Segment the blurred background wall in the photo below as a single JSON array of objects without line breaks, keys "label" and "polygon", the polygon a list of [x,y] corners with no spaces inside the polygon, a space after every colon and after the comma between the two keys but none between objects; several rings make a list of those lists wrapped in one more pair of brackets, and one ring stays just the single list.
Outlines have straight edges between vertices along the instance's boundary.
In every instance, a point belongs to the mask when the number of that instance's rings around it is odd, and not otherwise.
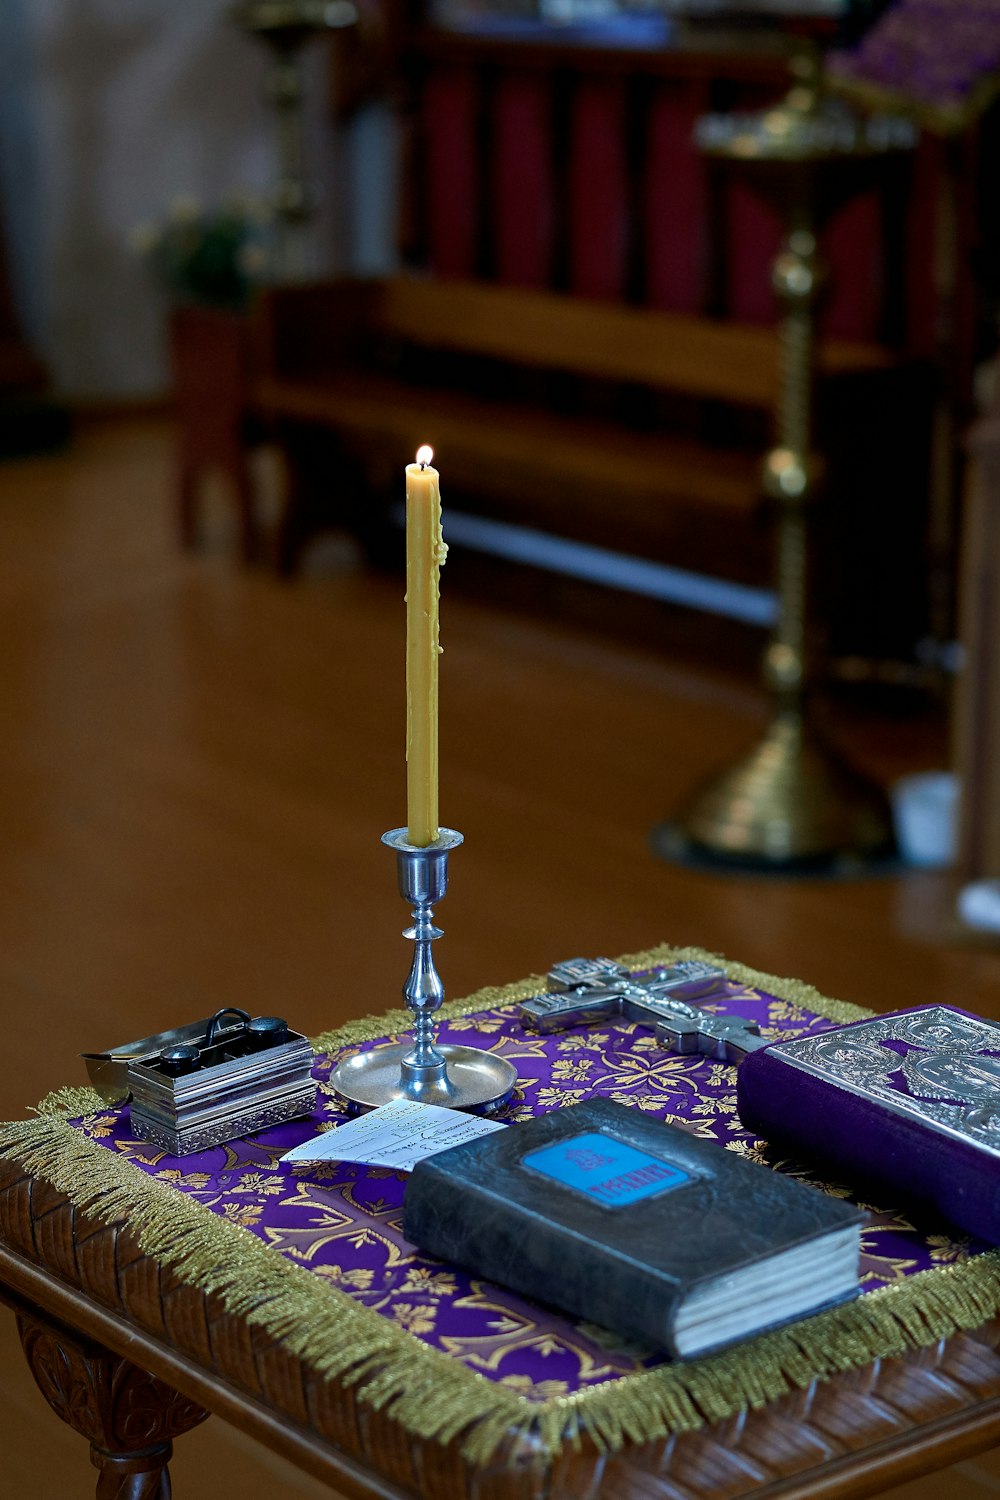
[{"label": "blurred background wall", "polygon": [[[103,401],[162,394],[167,387],[162,303],[147,269],[129,244],[130,231],[163,216],[175,199],[193,197],[208,205],[237,190],[266,198],[274,176],[274,143],[264,95],[265,53],[226,18],[227,0],[4,0],[0,7],[0,179],[15,296],[27,334],[48,365],[55,389],[72,400]],[[338,133],[328,119],[327,60],[321,47],[306,53],[309,168],[319,199],[317,272],[348,264],[362,269],[383,270],[390,254],[391,155],[386,117],[378,110],[365,112],[346,132]],[[359,190],[349,219],[331,212],[339,184]]]}]

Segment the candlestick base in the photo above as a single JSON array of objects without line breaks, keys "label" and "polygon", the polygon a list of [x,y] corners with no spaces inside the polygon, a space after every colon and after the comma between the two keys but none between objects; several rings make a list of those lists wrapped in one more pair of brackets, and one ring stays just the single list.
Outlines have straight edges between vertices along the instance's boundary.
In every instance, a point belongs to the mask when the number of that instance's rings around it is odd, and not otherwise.
[{"label": "candlestick base", "polygon": [[518,1079],[512,1063],[473,1047],[444,1044],[435,1047],[442,1061],[433,1067],[414,1068],[408,1061],[412,1053],[411,1043],[401,1043],[378,1047],[348,1059],[339,1065],[332,1077],[332,1084],[339,1098],[360,1111],[372,1109],[400,1098],[462,1110],[488,1112],[500,1108],[510,1097]]},{"label": "candlestick base", "polygon": [[514,1066],[505,1059],[473,1047],[435,1044],[434,1015],[444,999],[444,990],[434,965],[431,944],[444,934],[433,923],[433,906],[446,894],[449,851],[464,842],[461,833],[441,828],[437,839],[425,847],[409,843],[406,829],[394,829],[384,835],[381,841],[396,852],[398,887],[403,898],[413,905],[413,925],[403,933],[414,942],[414,955],[402,994],[414,1017],[414,1042],[385,1045],[344,1060],[334,1072],[330,1081],[338,1097],[358,1111],[372,1109],[400,1098],[457,1109],[487,1111],[498,1108],[510,1098],[518,1078]]}]

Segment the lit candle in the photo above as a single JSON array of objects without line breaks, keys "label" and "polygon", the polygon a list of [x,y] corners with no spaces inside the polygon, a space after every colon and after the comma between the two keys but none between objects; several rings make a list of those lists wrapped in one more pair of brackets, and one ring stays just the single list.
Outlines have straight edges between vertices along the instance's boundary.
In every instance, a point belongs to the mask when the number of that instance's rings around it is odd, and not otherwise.
[{"label": "lit candle", "polygon": [[425,847],[438,838],[438,660],[441,650],[439,642],[439,572],[447,551],[442,535],[439,475],[430,465],[434,451],[425,445],[418,450],[415,463],[406,467],[407,732],[406,747],[407,772],[407,840],[415,846]]}]

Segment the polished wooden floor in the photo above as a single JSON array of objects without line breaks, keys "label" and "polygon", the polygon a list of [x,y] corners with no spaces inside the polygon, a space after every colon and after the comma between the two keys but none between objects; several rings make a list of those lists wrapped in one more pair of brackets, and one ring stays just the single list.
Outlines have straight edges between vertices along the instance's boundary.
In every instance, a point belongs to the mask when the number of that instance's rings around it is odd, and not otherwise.
[{"label": "polished wooden floor", "polygon": [[[396,1003],[407,963],[405,917],[380,832],[405,820],[403,758],[403,606],[400,580],[365,573],[344,541],[319,545],[296,583],[236,566],[224,496],[209,503],[203,551],[183,557],[173,543],[171,429],[152,420],[83,427],[69,454],[0,467],[0,966],[7,1064],[0,1077],[0,1118],[19,1116],[53,1085],[84,1081],[78,1054],[231,1005],[284,1015],[308,1033]],[[711,766],[724,762],[762,726],[765,704],[739,650],[716,662],[667,611],[641,643],[489,602],[477,573],[444,573],[441,819],[466,834],[443,908],[440,965],[450,996],[544,969],[559,956],[630,951],[661,940],[698,944],[768,970],[808,978],[826,992],[881,1009],[935,998],[1000,1015],[1000,946],[962,933],[953,920],[951,878],[925,874],[850,883],[769,881],[689,873],[655,859],[647,835]],[[20,1365],[11,1319],[0,1323],[0,1388],[7,1438],[0,1497],[91,1495],[92,1477],[81,1443],[49,1414]],[[212,1422],[180,1443],[173,1469],[178,1500],[261,1492],[278,1500],[322,1491],[223,1426]],[[940,763],[947,743],[941,715],[888,701],[838,704],[834,725],[864,763],[884,778]],[[976,1497],[1000,1490],[1000,1467],[985,1459],[906,1489],[906,1495]]]}]

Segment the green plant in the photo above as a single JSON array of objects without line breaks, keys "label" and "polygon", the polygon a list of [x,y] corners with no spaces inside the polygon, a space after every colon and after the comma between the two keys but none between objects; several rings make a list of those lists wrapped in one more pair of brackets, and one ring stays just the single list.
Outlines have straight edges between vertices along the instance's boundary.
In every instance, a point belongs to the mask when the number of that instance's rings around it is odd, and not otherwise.
[{"label": "green plant", "polygon": [[194,199],[177,198],[163,223],[139,225],[129,237],[133,248],[148,261],[167,294],[173,301],[236,309],[245,308],[255,285],[265,278],[269,261],[269,223],[267,213],[250,199],[231,198],[215,209],[202,209]]}]

